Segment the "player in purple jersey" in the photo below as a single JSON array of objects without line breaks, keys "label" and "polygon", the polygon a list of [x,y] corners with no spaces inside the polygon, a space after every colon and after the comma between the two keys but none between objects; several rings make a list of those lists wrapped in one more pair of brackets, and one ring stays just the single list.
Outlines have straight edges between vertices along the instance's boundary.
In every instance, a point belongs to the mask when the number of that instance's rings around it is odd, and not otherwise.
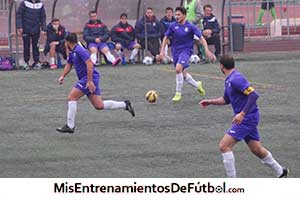
[{"label": "player in purple jersey", "polygon": [[77,37],[75,33],[72,33],[66,37],[66,43],[70,51],[68,61],[58,81],[60,85],[63,84],[64,79],[71,70],[73,65],[74,66],[78,78],[78,82],[74,86],[69,94],[68,101],[67,124],[61,128],[55,129],[59,132],[66,133],[73,133],[75,129],[75,117],[77,110],[77,102],[82,96],[87,95],[91,103],[97,110],[101,110],[124,109],[130,112],[134,118],[135,114],[133,108],[131,105],[130,101],[126,100],[121,102],[109,100],[104,102],[101,97],[101,92],[99,86],[100,74],[96,70],[90,58],[90,55],[88,51],[80,45],[79,46]]},{"label": "player in purple jersey", "polygon": [[160,54],[161,59],[163,59],[165,55],[164,49],[167,44],[168,38],[172,37],[172,53],[176,74],[176,93],[172,100],[174,102],[178,102],[182,99],[181,92],[182,94],[183,80],[198,90],[199,94],[203,96],[205,95],[205,91],[202,86],[202,81],[195,81],[191,75],[184,70],[189,67],[189,59],[193,53],[194,37],[195,34],[199,39],[199,41],[203,46],[205,48],[206,54],[213,62],[215,58],[213,54],[209,51],[208,46],[201,32],[197,27],[186,20],[186,9],[182,7],[177,7],[175,11],[176,22],[172,23],[166,33],[162,43],[162,46]]},{"label": "player in purple jersey", "polygon": [[243,75],[235,69],[235,63],[233,57],[229,55],[223,55],[220,60],[220,69],[226,75],[224,96],[216,99],[206,99],[199,102],[200,106],[204,108],[210,105],[224,105],[231,104],[234,112],[234,116],[231,127],[220,141],[219,146],[223,159],[224,166],[228,177],[235,178],[236,176],[235,161],[232,149],[237,142],[244,140],[253,154],[260,158],[262,163],[272,168],[280,178],[287,177],[289,172],[287,168],[283,167],[273,158],[271,153],[267,149],[262,146],[257,126],[259,122],[259,110],[256,102],[259,96]]}]

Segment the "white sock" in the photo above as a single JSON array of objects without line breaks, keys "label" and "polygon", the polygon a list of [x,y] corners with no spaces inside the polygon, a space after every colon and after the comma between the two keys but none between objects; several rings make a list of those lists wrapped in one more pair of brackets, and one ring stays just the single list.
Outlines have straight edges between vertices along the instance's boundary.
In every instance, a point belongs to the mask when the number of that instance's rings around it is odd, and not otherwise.
[{"label": "white sock", "polygon": [[118,57],[122,57],[122,51],[121,50],[117,50],[115,51]]},{"label": "white sock", "polygon": [[106,110],[121,109],[125,109],[126,107],[126,106],[125,102],[121,102],[109,100],[105,100],[107,101],[103,101],[104,105],[104,109]]},{"label": "white sock", "polygon": [[70,128],[74,128],[75,126],[75,118],[77,110],[77,102],[75,101],[69,101],[68,104],[67,122],[67,124],[69,127]]},{"label": "white sock", "polygon": [[92,53],[90,57],[91,61],[95,64],[97,63],[97,54],[96,53]]},{"label": "white sock", "polygon": [[130,60],[133,60],[135,58],[139,51],[139,49],[135,49],[137,48],[133,49],[130,57]]},{"label": "white sock", "polygon": [[176,74],[176,92],[181,94],[183,85],[183,73],[178,73],[180,74]]},{"label": "white sock", "polygon": [[261,162],[266,165],[273,169],[276,173],[278,177],[282,174],[283,170],[282,166],[275,160],[270,152],[268,152],[267,156],[265,158],[261,159]]},{"label": "white sock", "polygon": [[198,82],[194,80],[192,76],[188,73],[186,73],[185,82],[186,82],[190,85],[196,88],[200,87],[199,86]]},{"label": "white sock", "polygon": [[54,65],[55,63],[55,57],[50,57],[50,65]]},{"label": "white sock", "polygon": [[109,53],[105,53],[107,54],[105,55],[108,61],[112,63],[114,63],[116,59],[115,58],[111,53],[112,52],[107,52]]},{"label": "white sock", "polygon": [[236,178],[236,174],[235,163],[234,155],[232,151],[229,152],[223,153],[222,152],[223,161],[226,172],[228,177],[231,178]]},{"label": "white sock", "polygon": [[166,45],[164,50],[165,54],[165,56],[168,56],[168,45]]}]

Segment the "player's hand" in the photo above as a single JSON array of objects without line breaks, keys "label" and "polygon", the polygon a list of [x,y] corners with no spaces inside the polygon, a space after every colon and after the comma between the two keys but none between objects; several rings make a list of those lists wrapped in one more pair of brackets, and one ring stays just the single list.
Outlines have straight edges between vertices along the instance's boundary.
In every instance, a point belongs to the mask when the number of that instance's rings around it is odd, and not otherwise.
[{"label": "player's hand", "polygon": [[207,51],[206,54],[210,61],[212,62],[216,62],[216,60],[217,60],[215,55],[209,51]]},{"label": "player's hand", "polygon": [[207,99],[205,99],[201,101],[200,100],[199,104],[201,108],[205,108],[210,105],[211,105],[211,101]]},{"label": "player's hand", "polygon": [[21,28],[18,29],[18,34],[21,35],[23,34],[23,29]]},{"label": "player's hand", "polygon": [[212,30],[208,29],[206,29],[203,31],[203,35],[207,38],[210,38],[212,35]]},{"label": "player's hand", "polygon": [[96,91],[96,87],[95,84],[92,82],[94,81],[91,81],[87,82],[86,88],[88,88],[91,94],[92,92],[92,94]]},{"label": "player's hand", "polygon": [[237,114],[234,118],[232,122],[233,123],[238,125],[241,124],[245,116],[245,113],[243,112],[241,112]]},{"label": "player's hand", "polygon": [[100,38],[96,38],[95,41],[96,43],[100,43],[101,41],[101,39]]},{"label": "player's hand", "polygon": [[58,80],[58,82],[61,86],[62,85],[64,81],[64,77],[62,76],[60,76]]},{"label": "player's hand", "polygon": [[165,54],[163,50],[162,52],[160,52],[159,56],[161,60],[163,60],[165,56]]}]

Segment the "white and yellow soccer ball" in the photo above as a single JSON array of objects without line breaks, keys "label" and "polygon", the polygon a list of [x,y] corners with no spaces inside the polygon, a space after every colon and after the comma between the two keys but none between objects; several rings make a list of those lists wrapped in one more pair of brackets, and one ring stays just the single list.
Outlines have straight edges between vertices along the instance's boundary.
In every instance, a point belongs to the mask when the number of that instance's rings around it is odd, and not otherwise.
[{"label": "white and yellow soccer ball", "polygon": [[152,58],[148,56],[146,56],[143,60],[143,64],[147,65],[148,66],[153,65],[153,58]]},{"label": "white and yellow soccer ball", "polygon": [[149,103],[153,103],[157,101],[158,97],[158,95],[156,91],[154,90],[150,90],[146,93],[145,97],[146,99]]},{"label": "white and yellow soccer ball", "polygon": [[198,55],[195,54],[191,56],[189,60],[190,63],[196,64],[200,62],[200,59]]}]

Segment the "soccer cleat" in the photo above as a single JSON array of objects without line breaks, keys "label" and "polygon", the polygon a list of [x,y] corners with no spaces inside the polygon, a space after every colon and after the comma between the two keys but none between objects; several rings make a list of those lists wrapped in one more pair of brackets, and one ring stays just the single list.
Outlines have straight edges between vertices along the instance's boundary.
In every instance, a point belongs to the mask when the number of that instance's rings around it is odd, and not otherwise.
[{"label": "soccer cleat", "polygon": [[199,81],[198,82],[199,85],[197,89],[200,95],[201,96],[205,96],[205,92],[206,93],[202,85],[202,83],[203,82]]},{"label": "soccer cleat", "polygon": [[135,117],[135,113],[130,101],[129,100],[125,100],[124,102],[126,105],[125,110],[126,110],[131,113],[132,117]]},{"label": "soccer cleat", "polygon": [[120,63],[122,59],[118,57],[117,59],[116,57],[116,59],[112,65],[115,67],[116,66]]},{"label": "soccer cleat", "polygon": [[35,62],[34,64],[33,62],[32,68],[35,70],[41,70],[42,68],[42,66],[40,62]]},{"label": "soccer cleat", "polygon": [[175,95],[172,99],[173,102],[177,102],[181,101],[182,97],[181,93],[177,92],[176,93]]},{"label": "soccer cleat", "polygon": [[57,69],[58,68],[56,64],[51,64],[50,67],[50,69]]},{"label": "soccer cleat", "polygon": [[75,129],[76,128],[71,128],[67,125],[66,125],[61,128],[59,128],[55,129],[59,132],[64,133],[74,133]]},{"label": "soccer cleat", "polygon": [[282,174],[277,178],[287,178],[289,174],[290,170],[288,168],[284,167],[283,166],[283,170]]}]

